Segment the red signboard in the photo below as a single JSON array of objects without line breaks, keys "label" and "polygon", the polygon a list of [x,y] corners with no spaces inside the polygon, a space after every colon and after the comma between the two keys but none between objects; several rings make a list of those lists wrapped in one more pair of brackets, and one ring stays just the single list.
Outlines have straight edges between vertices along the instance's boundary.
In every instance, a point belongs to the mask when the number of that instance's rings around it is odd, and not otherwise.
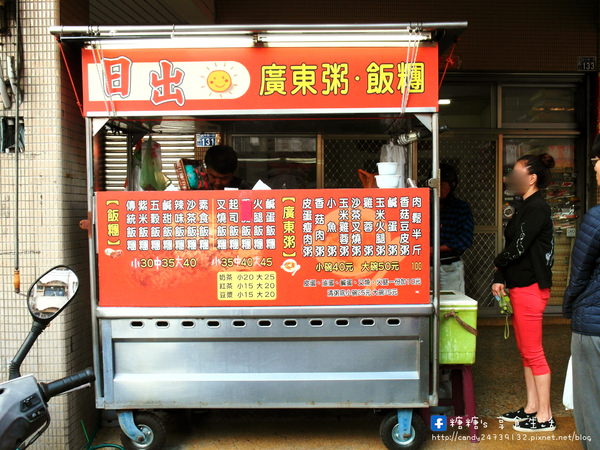
[{"label": "red signboard", "polygon": [[429,302],[429,189],[404,189],[229,191],[131,192],[97,192],[97,229],[100,306],[251,306],[421,304]]},{"label": "red signboard", "polygon": [[417,49],[404,47],[371,48],[263,48],[179,49],[175,48],[137,49],[83,49],[84,109],[86,116],[193,114],[243,114],[361,112],[368,113],[403,112],[433,112],[438,110],[438,52],[436,44],[426,44]]}]

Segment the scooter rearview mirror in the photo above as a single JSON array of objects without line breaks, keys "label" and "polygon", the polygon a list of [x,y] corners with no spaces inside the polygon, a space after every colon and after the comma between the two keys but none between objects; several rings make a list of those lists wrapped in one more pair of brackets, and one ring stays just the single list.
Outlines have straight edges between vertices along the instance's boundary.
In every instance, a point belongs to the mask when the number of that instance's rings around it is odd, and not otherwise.
[{"label": "scooter rearview mirror", "polygon": [[78,277],[73,270],[66,266],[61,265],[54,267],[38,278],[28,291],[28,307],[31,315],[36,322],[46,325],[58,315],[68,304],[76,294],[79,287]]}]

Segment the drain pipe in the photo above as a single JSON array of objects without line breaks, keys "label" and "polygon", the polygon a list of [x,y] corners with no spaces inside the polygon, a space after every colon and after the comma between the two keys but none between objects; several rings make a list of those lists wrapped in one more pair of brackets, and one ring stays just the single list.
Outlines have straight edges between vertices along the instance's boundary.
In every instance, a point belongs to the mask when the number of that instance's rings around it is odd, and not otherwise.
[{"label": "drain pipe", "polygon": [[19,232],[19,143],[19,78],[19,55],[20,43],[19,10],[20,3],[19,0],[15,0],[15,55],[14,66],[15,88],[14,92],[15,98],[15,134],[14,138],[15,142],[14,146],[15,152],[15,214],[14,229],[15,251],[13,282],[15,293],[20,293],[20,283]]}]

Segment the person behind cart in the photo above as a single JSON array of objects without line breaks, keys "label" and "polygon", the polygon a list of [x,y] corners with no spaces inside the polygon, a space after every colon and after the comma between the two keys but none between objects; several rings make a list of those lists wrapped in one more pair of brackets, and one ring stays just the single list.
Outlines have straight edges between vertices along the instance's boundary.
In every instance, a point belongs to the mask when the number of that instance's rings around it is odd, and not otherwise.
[{"label": "person behind cart", "polygon": [[235,175],[238,165],[238,160],[236,151],[232,147],[225,145],[216,145],[209,148],[206,153],[204,158],[205,172],[209,189],[222,190],[226,188],[245,189],[250,189],[246,182]]},{"label": "person behind cart", "polygon": [[[569,284],[565,292],[563,304],[563,312],[566,317],[571,318],[572,339],[571,344],[573,379],[573,407],[577,431],[581,438],[581,443],[585,449],[599,448],[600,442],[600,205],[590,209],[584,216],[574,244],[571,261],[571,272]],[[592,148],[592,163],[597,183],[600,187],[600,134],[596,139]]]},{"label": "person behind cart", "polygon": [[508,287],[513,310],[513,326],[518,349],[522,358],[527,395],[527,402],[525,406],[498,416],[502,420],[512,422],[514,430],[528,432],[555,431],[556,423],[552,415],[550,400],[551,372],[547,362],[542,344],[542,323],[543,313],[550,296],[550,288],[552,284],[552,268],[554,256],[553,226],[550,208],[540,192],[550,182],[550,170],[554,165],[554,160],[549,154],[538,155],[525,155],[517,161],[508,179],[513,191],[523,199],[505,228],[505,248],[493,261],[496,268],[492,290],[493,295],[500,297],[505,295]]},{"label": "person behind cart", "polygon": [[470,204],[455,196],[455,191],[458,185],[458,176],[456,170],[450,165],[441,163],[440,168],[441,175],[440,204],[440,260],[441,264],[440,271],[440,285],[442,290],[451,290],[461,293],[465,293],[464,264],[461,258],[462,254],[472,245],[473,241],[474,222]]}]

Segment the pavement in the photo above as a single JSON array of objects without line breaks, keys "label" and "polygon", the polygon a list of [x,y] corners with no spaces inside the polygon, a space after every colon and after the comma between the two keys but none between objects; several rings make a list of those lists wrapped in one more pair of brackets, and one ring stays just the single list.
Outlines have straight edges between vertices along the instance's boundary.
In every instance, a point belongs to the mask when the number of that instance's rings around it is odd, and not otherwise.
[{"label": "pavement", "polygon": [[[544,433],[522,433],[512,430],[511,424],[501,424],[495,417],[503,412],[523,406],[525,402],[525,390],[520,359],[512,331],[508,341],[503,338],[503,321],[495,319],[480,320],[477,344],[477,361],[473,368],[478,416],[480,423],[481,442],[471,443],[465,426],[461,431],[455,425],[443,433],[428,431],[428,438],[422,449],[472,449],[474,445],[482,449],[502,448],[527,449],[582,449],[576,437],[574,420],[570,411],[566,411],[562,405],[562,393],[569,354],[570,334],[568,323],[562,319],[546,320],[544,328],[544,344],[548,361],[553,374],[552,387],[552,409],[558,425],[556,432]],[[378,430],[383,416],[371,410],[217,410],[205,412],[184,411],[169,414],[167,421],[168,439],[164,450],[220,449],[349,449],[384,449]],[[97,435],[94,444],[119,443],[120,429],[106,426]]]}]

